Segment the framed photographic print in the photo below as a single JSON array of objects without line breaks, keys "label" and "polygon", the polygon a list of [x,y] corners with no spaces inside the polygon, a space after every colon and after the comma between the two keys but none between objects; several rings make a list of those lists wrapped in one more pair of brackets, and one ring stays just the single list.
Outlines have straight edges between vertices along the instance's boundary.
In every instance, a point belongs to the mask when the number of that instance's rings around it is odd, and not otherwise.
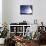
[{"label": "framed photographic print", "polygon": [[33,12],[33,10],[32,5],[20,5],[20,14],[32,14]]}]

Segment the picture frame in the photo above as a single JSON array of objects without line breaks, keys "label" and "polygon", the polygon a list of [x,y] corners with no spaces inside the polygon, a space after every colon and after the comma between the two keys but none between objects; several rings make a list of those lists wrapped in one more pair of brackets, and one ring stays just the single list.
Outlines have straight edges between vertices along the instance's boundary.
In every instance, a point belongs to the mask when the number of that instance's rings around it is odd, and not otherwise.
[{"label": "picture frame", "polygon": [[23,14],[26,15],[24,14],[29,15],[33,14],[33,9],[32,5],[20,5],[20,14]]}]

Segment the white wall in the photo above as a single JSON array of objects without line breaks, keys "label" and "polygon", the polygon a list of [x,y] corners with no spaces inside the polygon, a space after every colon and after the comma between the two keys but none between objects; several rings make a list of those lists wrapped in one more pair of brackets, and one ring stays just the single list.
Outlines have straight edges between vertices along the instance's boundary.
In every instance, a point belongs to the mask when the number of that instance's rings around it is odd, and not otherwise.
[{"label": "white wall", "polygon": [[[4,6],[5,6],[5,10],[4,11],[5,11],[5,14],[4,14],[7,19],[5,20],[6,22],[13,23],[13,22],[22,22],[23,20],[26,20],[29,23],[32,22],[34,19],[33,19],[34,18],[34,15],[20,15],[20,5],[26,4],[26,5],[33,5],[33,1],[32,0],[31,1],[30,0],[25,0],[23,1],[23,0],[18,0],[18,1],[17,0],[5,0],[5,3]],[[17,3],[16,3],[17,2]],[[8,17],[8,18],[7,17]],[[4,19],[5,19],[5,18]],[[6,20],[7,20],[7,21]]]},{"label": "white wall", "polygon": [[38,19],[44,22],[44,25],[46,25],[46,0],[41,0],[40,3],[40,8],[39,13],[40,11],[39,15],[40,13],[40,19]]},{"label": "white wall", "polygon": [[[21,22],[24,20],[26,20],[29,24],[34,23],[34,19],[37,19],[39,25],[41,21],[43,21],[45,26],[46,24],[46,7],[45,3],[46,5],[46,0],[4,0],[5,4],[4,2],[4,12],[3,12],[4,14],[3,18],[5,19],[2,19],[8,23],[12,23],[15,22],[13,23],[18,22],[16,23]],[[24,5],[23,4],[29,5],[33,5],[33,14],[31,15],[20,15],[20,5]],[[4,18],[4,16],[5,16],[5,17]]]},{"label": "white wall", "polygon": [[[31,1],[29,0],[17,0],[19,1],[15,0],[11,0],[10,2],[8,1],[6,1],[12,4],[11,5],[13,6],[6,6],[10,8],[11,8],[11,16],[9,13],[10,16],[9,17],[10,21],[9,19],[10,24],[12,22],[23,22],[21,21],[25,20],[29,22],[33,21],[33,17],[32,16],[34,15],[21,15],[20,12],[20,5],[25,5],[23,4],[28,5],[32,5],[32,0]],[[17,3],[16,4],[16,2],[17,2]],[[9,8],[9,10],[10,10],[10,9]],[[11,17],[11,18],[10,19],[10,17]]]},{"label": "white wall", "polygon": [[0,0],[0,27],[2,27],[2,0]]},{"label": "white wall", "polygon": [[7,12],[6,14],[7,9],[6,11],[7,7],[6,9],[7,5],[7,4],[6,0],[2,0],[2,19],[3,23],[6,22],[8,22],[7,17]]}]

